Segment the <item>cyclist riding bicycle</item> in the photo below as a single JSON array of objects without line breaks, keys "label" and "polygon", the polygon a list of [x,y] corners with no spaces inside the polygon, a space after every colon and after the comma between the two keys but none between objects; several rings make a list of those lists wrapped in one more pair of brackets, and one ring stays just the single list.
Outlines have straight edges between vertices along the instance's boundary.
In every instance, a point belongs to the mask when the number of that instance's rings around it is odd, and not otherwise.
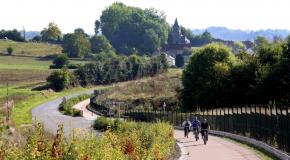
[{"label": "cyclist riding bicycle", "polygon": [[208,139],[208,135],[209,125],[206,119],[205,118],[201,124],[201,134],[205,144],[206,144],[206,143]]},{"label": "cyclist riding bicycle", "polygon": [[188,139],[188,134],[190,130],[191,122],[188,120],[187,120],[183,122],[182,125],[184,128],[184,137],[187,137]]},{"label": "cyclist riding bicycle", "polygon": [[193,134],[195,135],[196,141],[198,141],[199,137],[198,135],[200,126],[200,122],[196,116],[192,121]]}]

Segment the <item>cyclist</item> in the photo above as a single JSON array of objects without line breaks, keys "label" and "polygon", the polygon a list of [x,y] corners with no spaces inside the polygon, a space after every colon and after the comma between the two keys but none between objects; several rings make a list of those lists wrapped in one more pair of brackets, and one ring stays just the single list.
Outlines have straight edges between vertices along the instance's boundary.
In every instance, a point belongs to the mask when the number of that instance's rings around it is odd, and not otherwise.
[{"label": "cyclist", "polygon": [[188,134],[190,130],[191,122],[188,120],[187,120],[183,122],[182,125],[184,128],[184,137],[188,138]]},{"label": "cyclist", "polygon": [[[205,144],[206,144],[206,143],[208,139],[208,133],[209,125],[206,119],[205,118],[201,124],[201,134]],[[204,139],[205,138],[207,139]]]},{"label": "cyclist", "polygon": [[197,142],[199,138],[199,136],[198,135],[200,126],[200,122],[196,116],[192,121],[192,123],[193,133],[196,139]]}]

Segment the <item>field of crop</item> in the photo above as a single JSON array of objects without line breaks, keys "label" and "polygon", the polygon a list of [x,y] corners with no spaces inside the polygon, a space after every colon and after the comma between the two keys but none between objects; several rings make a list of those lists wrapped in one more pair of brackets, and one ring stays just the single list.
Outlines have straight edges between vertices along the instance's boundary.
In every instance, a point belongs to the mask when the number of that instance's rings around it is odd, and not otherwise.
[{"label": "field of crop", "polygon": [[59,45],[44,43],[26,42],[18,42],[7,40],[0,40],[0,53],[7,53],[7,49],[8,47],[12,47],[13,49],[13,54],[18,55],[24,55],[29,56],[42,57],[50,55],[60,54],[62,51],[62,47]]}]

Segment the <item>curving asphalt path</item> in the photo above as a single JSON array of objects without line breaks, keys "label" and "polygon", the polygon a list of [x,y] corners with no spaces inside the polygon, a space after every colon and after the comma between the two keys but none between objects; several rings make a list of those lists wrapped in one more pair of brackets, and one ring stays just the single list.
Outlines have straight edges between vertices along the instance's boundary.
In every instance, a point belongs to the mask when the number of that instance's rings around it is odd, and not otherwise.
[{"label": "curving asphalt path", "polygon": [[[237,144],[230,142],[218,137],[212,136],[209,137],[209,141],[207,145],[203,145],[201,140],[197,142],[192,139],[194,139],[192,134],[189,135],[189,138],[184,138],[183,131],[179,130],[174,130],[174,136],[177,141],[181,147],[182,153],[182,157],[179,159],[188,160],[194,159],[213,160],[211,159],[220,160],[261,160],[253,151],[243,147]],[[38,106],[32,110],[32,114],[36,121],[44,123],[44,129],[52,133],[56,133],[59,124],[64,124],[64,132],[67,137],[71,134],[72,130],[76,128],[82,129],[86,131],[92,131],[91,127],[93,120],[88,119],[81,117],[75,117],[67,116],[62,114],[58,111],[58,107],[62,100],[62,98],[58,98],[58,99],[42,104]],[[93,93],[93,90],[90,91],[82,92],[65,97],[68,99],[85,93],[89,94]]]},{"label": "curving asphalt path", "polygon": [[[72,130],[76,128],[83,129],[87,131],[91,131],[92,130],[91,125],[93,124],[93,120],[89,120],[82,117],[74,117],[63,115],[63,114],[59,112],[58,107],[61,102],[63,97],[42,104],[38,106],[32,110],[32,116],[35,121],[43,123],[44,127],[45,130],[52,133],[56,133],[57,129],[58,129],[58,125],[62,124],[64,127],[64,132],[65,136],[69,136],[71,134]],[[94,90],[90,90],[90,91],[81,92],[67,96],[65,97],[68,99],[83,94],[92,94]]]}]

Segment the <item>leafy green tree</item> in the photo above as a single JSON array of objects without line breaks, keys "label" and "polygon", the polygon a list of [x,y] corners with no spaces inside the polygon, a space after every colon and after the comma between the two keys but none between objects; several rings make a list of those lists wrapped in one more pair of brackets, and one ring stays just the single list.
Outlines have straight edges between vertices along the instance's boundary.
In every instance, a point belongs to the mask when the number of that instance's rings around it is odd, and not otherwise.
[{"label": "leafy green tree", "polygon": [[78,28],[74,30],[74,31],[75,34],[79,34],[85,37],[89,38],[90,36],[87,34],[85,32],[82,28]]},{"label": "leafy green tree", "polygon": [[73,34],[68,34],[64,35],[63,42],[63,50],[66,54],[67,52],[68,57],[82,57],[86,54],[90,52],[91,49],[91,45],[87,37],[82,34],[76,33],[71,33]]},{"label": "leafy green tree", "polygon": [[54,71],[47,79],[47,80],[53,89],[57,90],[55,91],[60,91],[66,88],[68,88],[75,85],[76,83],[76,81],[73,73],[66,69],[62,69],[60,70]]},{"label": "leafy green tree", "polygon": [[180,68],[184,66],[184,57],[180,54],[178,54],[175,59],[175,63],[176,67],[179,67]]},{"label": "leafy green tree", "polygon": [[102,35],[98,36],[94,36],[90,38],[91,50],[94,53],[107,52],[112,51],[114,50],[112,46],[106,37]]},{"label": "leafy green tree", "polygon": [[210,104],[219,105],[227,101],[224,96],[227,94],[226,83],[228,80],[228,76],[232,67],[237,61],[236,57],[233,54],[228,47],[220,44],[210,44],[196,51],[192,56],[189,63],[186,67],[183,72],[182,81],[184,88],[181,92],[180,95],[183,106],[188,109],[193,109],[197,106],[205,106]]},{"label": "leafy green tree", "polygon": [[13,51],[13,48],[12,47],[8,47],[7,49],[7,53],[10,55],[12,55]]},{"label": "leafy green tree", "polygon": [[56,23],[52,22],[48,24],[48,28],[44,28],[41,32],[41,37],[42,41],[49,42],[55,42],[60,41],[62,37],[61,36],[61,31]]},{"label": "leafy green tree", "polygon": [[36,42],[40,42],[41,40],[41,36],[37,35],[33,37],[32,41]]},{"label": "leafy green tree", "polygon": [[10,40],[22,42],[25,41],[23,37],[22,37],[20,32],[15,29],[13,30],[1,30],[0,33],[0,39],[4,39],[6,38]]},{"label": "leafy green tree", "polygon": [[102,34],[106,36],[116,50],[120,53],[129,52],[129,55],[133,53],[129,51],[136,51],[142,54],[146,54],[150,53],[160,47],[167,42],[169,27],[168,23],[166,21],[164,14],[161,13],[154,9],[146,9],[144,10],[140,8],[127,6],[122,3],[114,3],[103,11],[100,19],[100,23],[101,24],[97,23],[95,28],[101,26]]},{"label": "leafy green tree", "polygon": [[68,55],[60,54],[62,55],[58,55],[53,61],[53,63],[57,68],[61,68],[69,64],[69,60],[67,56]]}]

